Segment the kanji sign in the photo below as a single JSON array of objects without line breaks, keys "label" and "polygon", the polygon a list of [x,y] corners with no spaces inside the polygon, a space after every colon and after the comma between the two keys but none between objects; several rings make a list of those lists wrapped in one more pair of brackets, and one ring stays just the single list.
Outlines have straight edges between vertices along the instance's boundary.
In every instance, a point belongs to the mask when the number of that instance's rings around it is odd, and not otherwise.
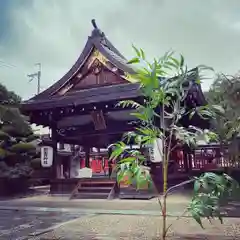
[{"label": "kanji sign", "polygon": [[41,149],[41,163],[42,167],[51,167],[53,162],[53,148],[49,146],[43,146]]},{"label": "kanji sign", "polygon": [[162,150],[160,153],[160,151],[163,147],[162,143],[162,139],[158,139],[153,142],[155,143],[150,146],[149,147],[149,153],[150,161],[153,162],[162,162],[162,153],[163,155]]}]

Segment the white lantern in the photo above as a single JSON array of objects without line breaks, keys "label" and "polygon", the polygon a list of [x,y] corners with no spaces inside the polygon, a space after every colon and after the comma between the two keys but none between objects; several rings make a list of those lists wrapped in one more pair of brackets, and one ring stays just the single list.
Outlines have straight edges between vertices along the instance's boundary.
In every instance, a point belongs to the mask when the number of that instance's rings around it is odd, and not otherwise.
[{"label": "white lantern", "polygon": [[159,138],[155,140],[152,146],[149,147],[149,149],[150,161],[155,163],[162,162],[163,159],[162,158],[163,150],[162,152],[163,148],[162,139]]},{"label": "white lantern", "polygon": [[41,147],[41,163],[42,167],[51,167],[53,163],[53,148],[49,146],[45,146]]}]

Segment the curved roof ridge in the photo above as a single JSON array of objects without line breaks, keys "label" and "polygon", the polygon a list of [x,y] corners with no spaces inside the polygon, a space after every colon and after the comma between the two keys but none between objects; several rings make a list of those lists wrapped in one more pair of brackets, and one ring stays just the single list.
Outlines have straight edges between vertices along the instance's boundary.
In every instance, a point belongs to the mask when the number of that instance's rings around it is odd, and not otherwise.
[{"label": "curved roof ridge", "polygon": [[[124,71],[128,72],[128,71],[132,72],[131,67],[127,65],[127,61],[125,57],[119,52],[107,38],[104,33],[98,28],[96,23],[94,19],[92,21],[93,29],[91,35],[92,36],[89,36],[85,45],[82,52],[75,63],[65,75],[45,90],[40,93],[29,100],[37,100],[47,98],[51,98],[51,96],[55,93],[72,79],[78,72],[95,47],[97,49],[104,55],[118,67]],[[105,51],[104,48],[108,48],[108,51]]]}]

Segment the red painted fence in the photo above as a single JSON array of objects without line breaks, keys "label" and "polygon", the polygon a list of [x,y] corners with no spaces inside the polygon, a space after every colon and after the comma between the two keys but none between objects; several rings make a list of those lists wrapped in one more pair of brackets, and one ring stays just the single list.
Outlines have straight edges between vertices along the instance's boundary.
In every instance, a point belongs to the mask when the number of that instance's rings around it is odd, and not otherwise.
[{"label": "red painted fence", "polygon": [[[222,147],[221,151],[219,145],[203,145],[194,150],[191,154],[188,154],[188,168],[194,171],[214,170],[221,169],[226,167],[235,168],[240,168],[240,159],[237,161],[230,160],[227,146]],[[103,157],[102,153],[100,157],[96,156],[90,158],[90,166],[94,173],[103,173],[107,175],[109,166],[108,157]],[[182,151],[177,152],[177,159],[173,160],[176,161],[176,170],[180,172],[186,170]],[[85,162],[83,157],[81,157],[80,164],[80,168],[85,167]]]}]

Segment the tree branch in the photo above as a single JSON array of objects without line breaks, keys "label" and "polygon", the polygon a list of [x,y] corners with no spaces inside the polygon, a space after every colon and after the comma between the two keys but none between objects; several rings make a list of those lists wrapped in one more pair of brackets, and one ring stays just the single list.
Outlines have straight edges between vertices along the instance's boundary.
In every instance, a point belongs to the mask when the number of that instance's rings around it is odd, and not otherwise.
[{"label": "tree branch", "polygon": [[177,148],[178,147],[177,143],[175,146],[170,149],[170,153],[171,152]]},{"label": "tree branch", "polygon": [[162,215],[163,215],[163,208],[161,200],[159,196],[156,198],[158,199],[158,203],[159,203]]},{"label": "tree branch", "polygon": [[170,192],[171,191],[175,189],[190,183],[195,181],[195,179],[191,179],[186,181],[185,181],[179,184],[173,186],[169,188],[166,192],[163,197],[166,198],[167,196]]}]

